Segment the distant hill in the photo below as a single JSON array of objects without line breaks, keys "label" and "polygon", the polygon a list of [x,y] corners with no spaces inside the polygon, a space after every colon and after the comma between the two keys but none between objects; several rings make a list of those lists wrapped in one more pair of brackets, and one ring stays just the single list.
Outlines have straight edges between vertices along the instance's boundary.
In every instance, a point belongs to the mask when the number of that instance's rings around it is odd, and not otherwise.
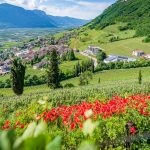
[{"label": "distant hill", "polygon": [[109,25],[113,24],[117,22],[126,22],[128,23],[127,28],[134,29],[136,30],[138,36],[139,35],[145,35],[150,34],[150,0],[118,0],[118,1],[105,10],[103,14],[102,14],[96,18],[91,22],[87,25],[92,29],[101,29]]},{"label": "distant hill", "polygon": [[60,27],[78,27],[84,25],[89,22],[90,22],[90,20],[86,20],[74,18],[68,17],[67,16],[65,17],[56,16],[48,15],[43,11],[39,10],[33,10],[36,14],[46,18],[48,17],[54,24],[55,26]]},{"label": "distant hill", "polygon": [[81,26],[87,23],[89,21],[85,20],[79,19],[67,17],[60,17],[47,15],[44,11],[36,10],[27,10],[23,8],[5,3],[1,4],[0,5],[0,28],[46,28],[67,27],[65,28],[77,27]]}]

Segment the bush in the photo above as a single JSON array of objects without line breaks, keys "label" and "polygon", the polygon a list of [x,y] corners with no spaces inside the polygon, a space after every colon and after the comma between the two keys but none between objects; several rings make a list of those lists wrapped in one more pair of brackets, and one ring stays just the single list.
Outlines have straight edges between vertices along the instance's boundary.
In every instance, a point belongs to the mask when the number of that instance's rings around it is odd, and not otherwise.
[{"label": "bush", "polygon": [[64,86],[64,88],[69,88],[74,87],[74,84],[70,83],[66,83]]},{"label": "bush", "polygon": [[127,26],[119,26],[118,28],[120,31],[124,31],[129,29],[129,28],[128,24]]},{"label": "bush", "polygon": [[148,35],[143,41],[143,42],[148,43],[150,42],[150,35]]},{"label": "bush", "polygon": [[82,85],[80,86],[84,85],[88,85],[89,84],[89,80],[92,79],[92,73],[89,71],[85,71],[87,72],[82,73],[79,78],[79,85]]}]

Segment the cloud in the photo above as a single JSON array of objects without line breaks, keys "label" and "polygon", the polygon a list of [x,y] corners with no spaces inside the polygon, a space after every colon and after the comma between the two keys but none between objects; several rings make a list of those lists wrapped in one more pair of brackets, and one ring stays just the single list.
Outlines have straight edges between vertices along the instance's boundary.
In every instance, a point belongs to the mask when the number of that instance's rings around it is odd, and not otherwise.
[{"label": "cloud", "polygon": [[46,11],[47,14],[58,16],[68,16],[78,18],[87,19],[91,19],[97,16],[105,10],[108,6],[112,4],[115,0],[0,0],[1,3],[5,2],[19,6],[23,7],[27,9],[38,9]]}]

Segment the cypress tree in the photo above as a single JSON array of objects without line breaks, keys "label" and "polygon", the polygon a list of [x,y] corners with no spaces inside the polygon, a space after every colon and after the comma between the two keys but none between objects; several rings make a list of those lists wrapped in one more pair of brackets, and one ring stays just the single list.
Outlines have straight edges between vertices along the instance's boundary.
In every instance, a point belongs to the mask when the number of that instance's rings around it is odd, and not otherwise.
[{"label": "cypress tree", "polygon": [[25,65],[21,62],[22,61],[18,59],[14,59],[12,65],[11,70],[11,74],[12,88],[14,92],[16,95],[20,95],[23,94],[24,88],[24,84],[25,72],[26,68]]},{"label": "cypress tree", "polygon": [[138,79],[139,84],[143,83],[142,82],[142,74],[140,69]]},{"label": "cypress tree", "polygon": [[80,75],[79,74],[81,73],[81,66],[79,62],[78,60],[78,62],[74,68],[75,68],[75,75],[76,77]]},{"label": "cypress tree", "polygon": [[51,89],[59,88],[60,86],[60,77],[59,73],[58,58],[57,52],[54,48],[50,53],[49,60],[48,68],[47,72],[48,80],[47,79],[48,83],[48,87],[53,88]]},{"label": "cypress tree", "polygon": [[95,69],[94,62],[95,61],[91,60],[91,72],[94,73]]},{"label": "cypress tree", "polygon": [[75,56],[73,49],[72,51],[71,49],[68,53],[68,60],[70,60],[71,61],[76,59]]}]

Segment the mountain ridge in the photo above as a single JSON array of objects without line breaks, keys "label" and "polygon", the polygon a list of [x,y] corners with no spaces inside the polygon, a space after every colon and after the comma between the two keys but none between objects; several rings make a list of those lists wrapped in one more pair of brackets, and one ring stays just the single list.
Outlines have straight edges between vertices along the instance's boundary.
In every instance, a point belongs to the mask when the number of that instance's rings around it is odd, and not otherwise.
[{"label": "mountain ridge", "polygon": [[43,11],[39,10],[27,10],[21,7],[20,7],[6,3],[2,3],[1,5],[0,3],[0,27],[3,28],[50,28],[65,27],[69,28],[74,27],[78,27],[83,25],[87,23],[88,22],[87,20],[77,19],[78,18],[63,17],[48,15]]},{"label": "mountain ridge", "polygon": [[128,23],[127,27],[131,29],[132,29],[136,30],[137,34],[138,35],[142,35],[142,36],[146,35],[150,33],[150,0],[119,0],[113,4],[105,10],[102,14],[97,17],[91,22],[87,25],[89,28],[94,29],[102,29],[109,25],[114,24],[117,22],[124,22]]}]

